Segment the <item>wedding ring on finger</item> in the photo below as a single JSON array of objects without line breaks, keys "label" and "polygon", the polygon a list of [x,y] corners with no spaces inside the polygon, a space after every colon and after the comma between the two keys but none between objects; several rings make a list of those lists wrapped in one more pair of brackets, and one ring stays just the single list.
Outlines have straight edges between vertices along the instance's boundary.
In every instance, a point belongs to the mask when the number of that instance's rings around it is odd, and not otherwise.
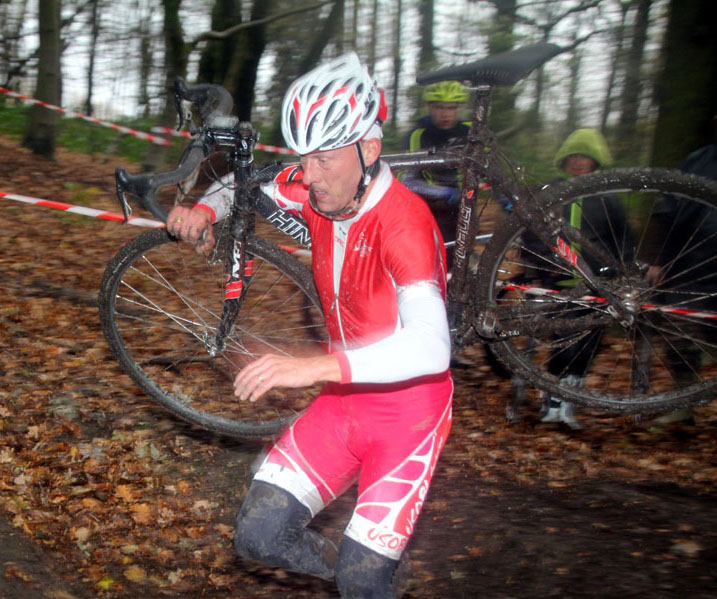
[{"label": "wedding ring on finger", "polygon": [[175,223],[180,224],[182,221],[181,217],[176,217],[175,219]]}]

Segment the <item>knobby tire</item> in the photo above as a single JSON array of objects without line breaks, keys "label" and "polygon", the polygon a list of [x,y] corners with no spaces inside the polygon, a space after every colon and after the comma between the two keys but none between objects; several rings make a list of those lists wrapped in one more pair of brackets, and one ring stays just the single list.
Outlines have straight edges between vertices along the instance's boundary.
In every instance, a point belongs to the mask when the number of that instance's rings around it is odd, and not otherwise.
[{"label": "knobby tire", "polygon": [[195,251],[194,245],[172,239],[164,229],[145,232],[123,247],[107,266],[99,294],[100,319],[105,336],[121,367],[147,395],[175,415],[205,429],[236,438],[265,437],[276,433],[309,404],[316,389],[274,389],[256,402],[241,402],[233,395],[233,380],[244,365],[266,353],[300,356],[324,353],[326,336],[318,298],[309,268],[282,250],[261,238],[251,238],[246,249],[254,256],[252,280],[224,349],[212,358],[210,350],[222,311],[225,271],[221,260],[209,260]]},{"label": "knobby tire", "polygon": [[[601,272],[601,281],[635,310],[633,323],[610,314],[606,305],[577,273],[560,261],[555,251],[541,244],[514,215],[496,231],[481,257],[476,290],[479,309],[491,308],[502,336],[490,344],[493,352],[513,373],[546,392],[584,406],[617,413],[644,414],[676,409],[714,399],[717,385],[717,185],[712,181],[666,169],[617,169],[593,173],[547,187],[536,199],[546,215],[563,218],[562,229],[595,272]],[[581,204],[581,236],[570,225],[571,205]],[[620,228],[611,198],[617,199],[628,219],[630,229]],[[604,230],[610,233],[599,237],[599,221],[612,221]]]}]

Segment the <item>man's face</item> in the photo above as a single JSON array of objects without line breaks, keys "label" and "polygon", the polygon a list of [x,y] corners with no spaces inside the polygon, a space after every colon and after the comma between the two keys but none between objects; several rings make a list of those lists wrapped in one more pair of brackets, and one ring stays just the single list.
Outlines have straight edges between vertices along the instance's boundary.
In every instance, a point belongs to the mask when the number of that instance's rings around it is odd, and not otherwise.
[{"label": "man's face", "polygon": [[[344,209],[349,206],[354,199],[362,172],[356,148],[354,144],[337,149],[317,152],[301,156],[301,164],[303,172],[303,183],[308,186],[314,197],[315,202],[322,211],[331,212]],[[376,140],[361,143],[365,161],[367,167],[377,159],[380,152],[380,142]]]},{"label": "man's face", "polygon": [[458,114],[459,104],[456,103],[431,102],[428,104],[430,117],[433,123],[438,129],[445,130],[453,128],[458,122],[459,118]]}]

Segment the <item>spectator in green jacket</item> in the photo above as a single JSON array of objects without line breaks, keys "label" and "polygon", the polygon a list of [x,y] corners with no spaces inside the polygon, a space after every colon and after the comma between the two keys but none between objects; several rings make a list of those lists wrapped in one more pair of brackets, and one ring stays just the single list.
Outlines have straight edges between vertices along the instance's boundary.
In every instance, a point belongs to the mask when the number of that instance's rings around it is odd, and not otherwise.
[{"label": "spectator in green jacket", "polygon": [[[630,261],[634,252],[633,236],[628,225],[624,209],[618,198],[611,194],[587,201],[579,200],[566,207],[563,217],[575,227],[579,227],[584,237],[614,255]],[[585,128],[574,131],[559,148],[554,160],[555,165],[569,177],[584,175],[612,164],[612,159],[606,140],[598,130]],[[581,386],[603,332],[601,328],[597,328],[573,345],[555,350],[548,365],[548,371],[564,380],[566,385]],[[549,395],[545,399],[540,421],[563,423],[573,429],[582,428],[576,418],[574,404]],[[552,288],[564,288],[575,284],[576,280],[556,275],[549,280],[543,280],[542,283]],[[596,269],[599,265],[590,264],[590,256],[586,256],[587,264]],[[581,316],[573,310],[566,318]]]}]

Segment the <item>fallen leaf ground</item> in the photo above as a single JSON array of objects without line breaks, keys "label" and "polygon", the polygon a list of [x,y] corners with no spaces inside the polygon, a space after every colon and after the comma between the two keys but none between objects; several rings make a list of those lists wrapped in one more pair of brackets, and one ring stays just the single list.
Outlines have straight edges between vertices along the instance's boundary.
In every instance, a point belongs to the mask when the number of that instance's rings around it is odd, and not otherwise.
[{"label": "fallen leaf ground", "polygon": [[[334,585],[240,561],[231,549],[233,519],[250,480],[250,466],[262,443],[220,439],[176,420],[148,401],[118,368],[102,339],[94,301],[104,265],[121,245],[139,232],[136,228],[0,200],[0,599],[142,598],[183,597],[230,598],[336,598]],[[411,563],[404,598],[666,597],[717,597],[717,500],[714,495],[717,472],[717,405],[699,407],[695,424],[655,427],[623,417],[581,413],[586,429],[579,433],[537,423],[535,398],[529,399],[519,425],[507,425],[503,412],[511,386],[492,372],[479,347],[464,357],[471,367],[456,369],[455,426],[438,468],[428,502],[410,547]],[[14,141],[0,137],[0,190],[116,211],[111,175],[117,161],[60,153],[53,163],[29,155]],[[317,518],[316,526],[338,539],[351,508],[351,492]]]}]

